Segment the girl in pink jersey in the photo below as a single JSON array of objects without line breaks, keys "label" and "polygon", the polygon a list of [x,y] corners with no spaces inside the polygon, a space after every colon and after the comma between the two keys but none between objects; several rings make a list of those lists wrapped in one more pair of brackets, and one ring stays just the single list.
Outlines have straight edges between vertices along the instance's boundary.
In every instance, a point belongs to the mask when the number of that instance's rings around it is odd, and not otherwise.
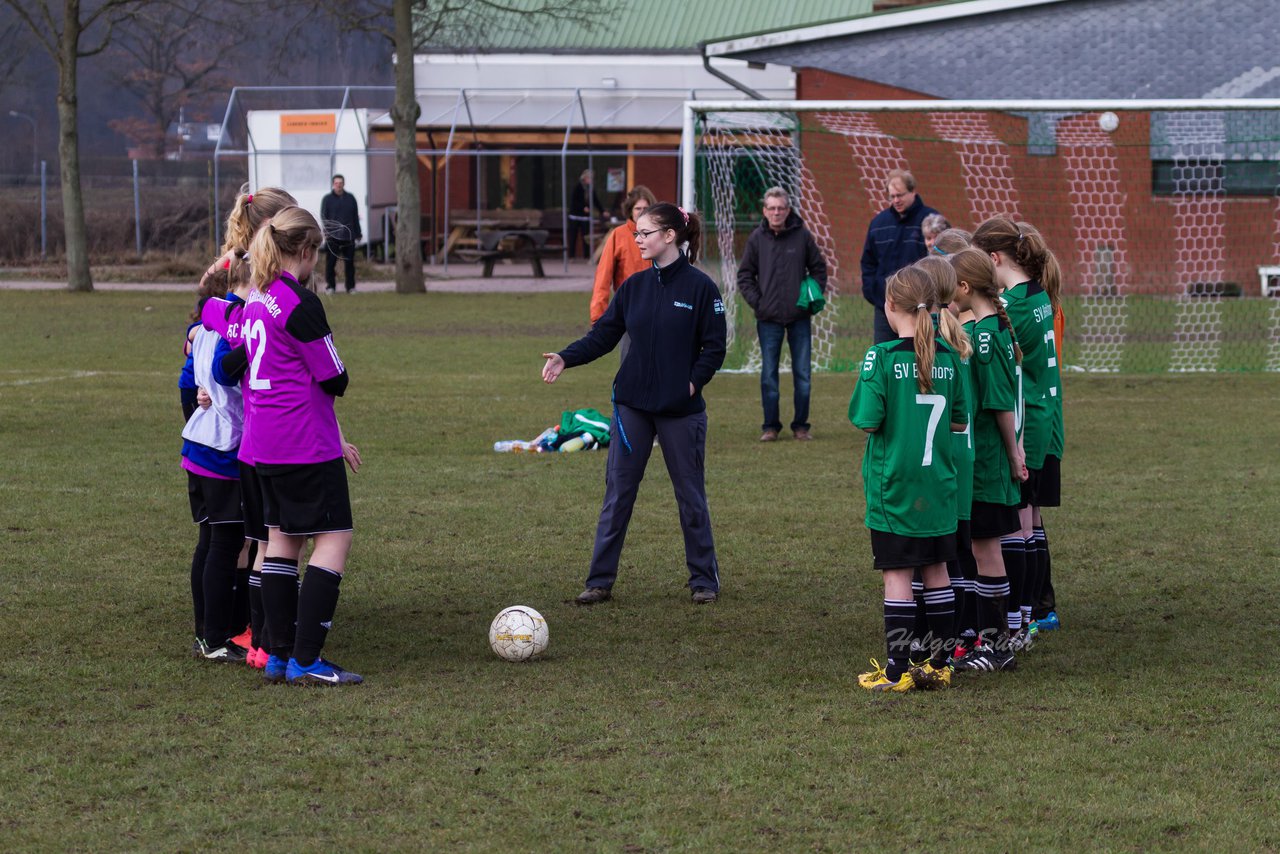
[{"label": "girl in pink jersey", "polygon": [[[304,285],[315,266],[324,235],[312,215],[299,207],[287,207],[256,233],[250,245],[252,288],[241,317],[247,362],[246,397],[252,416],[250,427],[254,461],[261,483],[268,540],[262,573],[262,596],[270,649],[264,676],[269,681],[301,685],[359,684],[363,678],[319,657],[334,615],[353,530],[342,439],[334,410],[334,398],[344,394],[349,378],[334,344],[321,300]],[[308,537],[315,543],[299,589],[299,557]]]}]

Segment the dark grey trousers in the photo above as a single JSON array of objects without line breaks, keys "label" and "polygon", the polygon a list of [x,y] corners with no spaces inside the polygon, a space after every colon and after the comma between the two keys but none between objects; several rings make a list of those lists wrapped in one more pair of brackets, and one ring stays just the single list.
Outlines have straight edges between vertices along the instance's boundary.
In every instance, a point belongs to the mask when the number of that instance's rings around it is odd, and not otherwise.
[{"label": "dark grey trousers", "polygon": [[616,579],[619,560],[638,490],[657,436],[674,490],[684,541],[690,588],[705,588],[719,592],[718,569],[705,490],[704,467],[707,418],[705,411],[689,416],[663,417],[617,404],[606,466],[606,490],[597,530],[592,559],[586,583],[587,587],[611,587]]}]

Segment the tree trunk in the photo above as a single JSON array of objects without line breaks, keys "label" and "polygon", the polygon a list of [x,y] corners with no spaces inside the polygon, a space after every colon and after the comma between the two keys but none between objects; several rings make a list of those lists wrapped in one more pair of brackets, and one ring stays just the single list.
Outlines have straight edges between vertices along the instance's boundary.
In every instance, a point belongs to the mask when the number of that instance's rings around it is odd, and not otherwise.
[{"label": "tree trunk", "polygon": [[59,85],[57,99],[57,109],[59,117],[59,154],[62,191],[65,245],[69,290],[89,292],[93,290],[87,247],[87,234],[81,186],[78,139],[77,69],[80,33],[80,5],[78,0],[67,0],[58,62],[59,68]]},{"label": "tree trunk", "polygon": [[418,161],[416,150],[416,123],[421,111],[416,99],[414,76],[414,45],[412,19],[412,0],[393,0],[395,36],[395,102],[391,113],[394,125],[396,147],[395,160],[398,216],[396,230],[396,292],[401,293],[422,293],[426,291],[421,250],[421,206]]}]

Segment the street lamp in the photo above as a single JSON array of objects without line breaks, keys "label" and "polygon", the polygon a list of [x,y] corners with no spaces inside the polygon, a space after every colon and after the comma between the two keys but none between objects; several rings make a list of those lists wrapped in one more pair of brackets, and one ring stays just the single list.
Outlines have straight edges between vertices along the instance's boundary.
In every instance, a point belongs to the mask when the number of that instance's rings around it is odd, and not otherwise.
[{"label": "street lamp", "polygon": [[37,124],[35,119],[31,116],[11,109],[8,113],[11,117],[26,119],[32,126],[32,152],[33,174],[38,174],[37,132]]}]

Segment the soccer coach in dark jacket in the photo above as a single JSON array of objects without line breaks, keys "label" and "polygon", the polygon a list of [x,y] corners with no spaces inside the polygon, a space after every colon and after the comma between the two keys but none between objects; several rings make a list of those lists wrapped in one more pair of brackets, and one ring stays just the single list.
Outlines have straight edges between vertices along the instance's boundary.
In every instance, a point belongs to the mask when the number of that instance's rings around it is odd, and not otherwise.
[{"label": "soccer coach in dark jacket", "polygon": [[764,219],[748,238],[737,274],[738,289],[754,312],[762,356],[761,387],[763,418],[761,441],[775,441],[781,429],[780,412],[779,365],[783,336],[788,340],[792,364],[794,395],[794,418],[790,426],[797,440],[811,439],[808,419],[811,383],[811,314],[797,306],[802,281],[807,274],[819,282],[825,294],[827,287],[827,268],[824,257],[801,219],[790,207],[788,193],[778,186],[766,191],[764,198]]},{"label": "soccer coach in dark jacket", "polygon": [[325,271],[327,292],[333,294],[336,290],[336,262],[340,259],[344,262],[345,286],[346,293],[353,293],[356,287],[354,256],[355,245],[363,238],[355,197],[345,191],[345,178],[341,175],[334,175],[332,179],[332,192],[323,197],[321,204],[321,225],[325,232],[326,260]]},{"label": "soccer coach in dark jacket", "polygon": [[881,343],[897,337],[884,315],[885,283],[890,275],[924,257],[927,253],[921,228],[924,218],[938,212],[925,205],[916,191],[915,179],[909,171],[896,169],[887,173],[886,182],[890,205],[874,217],[869,226],[861,262],[863,295],[874,308],[873,343]]}]

